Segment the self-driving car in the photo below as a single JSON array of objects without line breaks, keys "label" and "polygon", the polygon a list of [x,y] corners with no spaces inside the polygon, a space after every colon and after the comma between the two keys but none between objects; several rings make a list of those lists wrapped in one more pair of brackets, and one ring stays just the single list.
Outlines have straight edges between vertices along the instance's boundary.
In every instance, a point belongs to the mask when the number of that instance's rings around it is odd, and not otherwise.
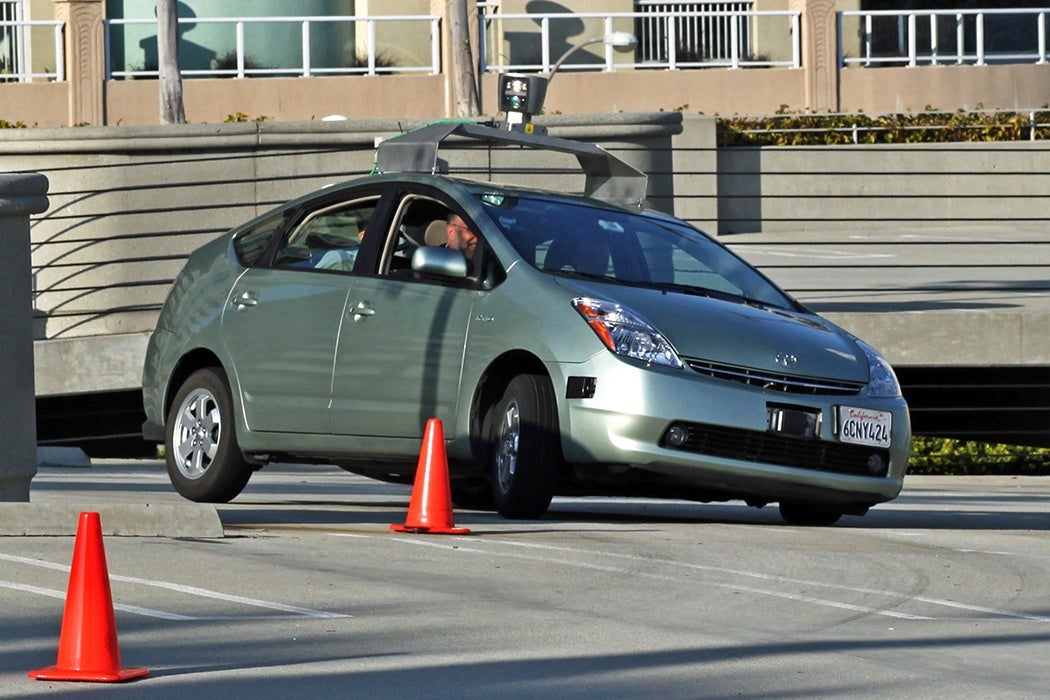
[{"label": "self-driving car", "polygon": [[[509,518],[539,518],[556,495],[626,495],[712,501],[741,500],[755,507],[776,502],[789,523],[829,524],[897,496],[903,485],[911,439],[907,407],[890,364],[875,349],[807,309],[713,237],[644,205],[644,177],[596,146],[482,126],[440,124],[383,143],[375,174],[308,193],[234,229],[192,253],[169,294],[149,343],[144,372],[145,437],[165,443],[168,472],[176,491],[193,501],[222,502],[235,498],[255,471],[270,462],[329,463],[375,479],[411,483],[425,426],[432,417],[443,423],[453,500],[459,507],[490,508]],[[575,154],[589,178],[583,195],[483,183],[440,173],[432,151],[447,135],[524,142]]]}]

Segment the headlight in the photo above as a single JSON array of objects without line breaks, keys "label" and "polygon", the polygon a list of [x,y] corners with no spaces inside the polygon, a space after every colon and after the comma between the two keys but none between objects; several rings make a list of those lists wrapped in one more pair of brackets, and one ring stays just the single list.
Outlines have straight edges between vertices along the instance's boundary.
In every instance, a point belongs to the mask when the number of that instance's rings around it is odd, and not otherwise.
[{"label": "headlight", "polygon": [[858,344],[863,351],[867,359],[869,367],[869,378],[868,393],[870,397],[885,398],[896,398],[902,395],[898,380],[892,368],[886,359],[876,350],[862,341],[857,340]]},{"label": "headlight", "polygon": [[682,368],[683,364],[668,341],[656,330],[634,313],[615,303],[591,298],[577,298],[572,300],[572,306],[587,322],[608,349],[616,354],[650,363],[676,368]]}]

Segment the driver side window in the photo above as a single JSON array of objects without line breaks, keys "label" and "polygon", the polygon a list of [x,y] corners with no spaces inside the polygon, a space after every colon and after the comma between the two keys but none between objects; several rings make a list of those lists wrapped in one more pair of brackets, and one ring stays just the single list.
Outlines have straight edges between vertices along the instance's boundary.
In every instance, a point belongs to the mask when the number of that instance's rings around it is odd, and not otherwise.
[{"label": "driver side window", "polygon": [[[380,275],[471,288],[490,289],[505,279],[505,274],[497,259],[486,246],[476,226],[441,201],[421,195],[409,195],[403,199],[394,218],[395,223],[382,254],[378,271]],[[424,255],[417,259],[417,266],[413,268],[413,254],[421,248],[439,248],[462,255],[466,263],[466,276],[452,272],[453,267],[445,267],[452,262],[443,254],[439,256]]]},{"label": "driver side window", "polygon": [[436,200],[424,197],[410,196],[403,199],[395,220],[395,228],[384,252],[379,274],[401,276],[411,275],[411,259],[415,250],[423,246],[434,246],[443,245],[446,240],[444,232],[447,220],[451,212],[448,207]]}]

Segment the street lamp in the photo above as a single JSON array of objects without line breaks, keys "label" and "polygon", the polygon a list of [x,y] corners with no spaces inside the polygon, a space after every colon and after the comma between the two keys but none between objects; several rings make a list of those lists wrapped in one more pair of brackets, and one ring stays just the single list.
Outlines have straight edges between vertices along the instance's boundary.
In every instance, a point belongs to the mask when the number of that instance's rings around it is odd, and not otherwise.
[{"label": "street lamp", "polygon": [[567,50],[553,65],[548,77],[548,86],[561,66],[566,60],[570,56],[581,49],[594,44],[601,43],[614,48],[620,51],[627,51],[634,48],[637,44],[637,38],[634,34],[627,32],[611,32],[601,37],[595,37]]}]

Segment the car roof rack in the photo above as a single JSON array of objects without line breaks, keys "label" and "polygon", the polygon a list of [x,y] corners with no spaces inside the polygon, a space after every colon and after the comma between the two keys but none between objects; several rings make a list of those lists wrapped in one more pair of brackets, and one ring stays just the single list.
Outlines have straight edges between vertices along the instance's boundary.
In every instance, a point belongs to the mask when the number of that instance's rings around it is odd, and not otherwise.
[{"label": "car roof rack", "polygon": [[642,208],[645,202],[647,187],[647,175],[598,146],[588,143],[513,130],[505,130],[482,124],[463,122],[436,122],[384,141],[377,148],[376,171],[380,173],[408,172],[434,174],[447,171],[447,164],[438,159],[438,148],[445,139],[455,136],[481,141],[491,145],[515,145],[540,150],[551,150],[575,155],[586,178],[584,192],[586,196],[616,204]]}]

